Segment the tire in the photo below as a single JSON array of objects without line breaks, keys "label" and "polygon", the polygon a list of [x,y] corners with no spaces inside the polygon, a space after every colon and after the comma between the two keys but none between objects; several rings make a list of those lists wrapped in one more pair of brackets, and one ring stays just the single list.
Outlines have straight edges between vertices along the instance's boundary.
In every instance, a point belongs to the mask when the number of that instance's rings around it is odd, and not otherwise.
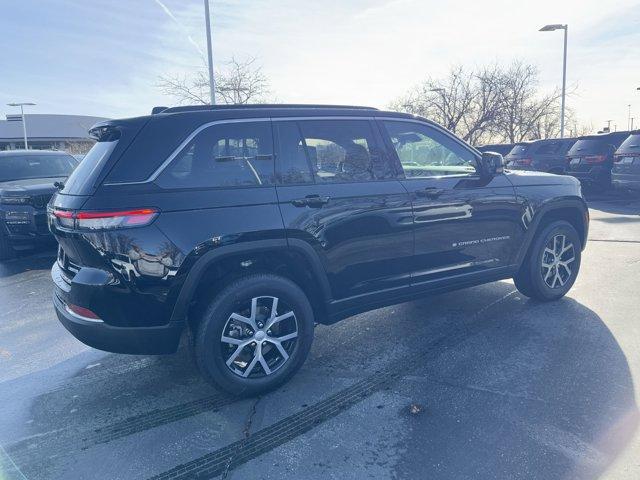
[{"label": "tire", "polygon": [[15,251],[9,243],[4,234],[0,230],[0,261],[8,260],[15,257]]},{"label": "tire", "polygon": [[[564,296],[573,285],[579,272],[581,257],[581,243],[578,233],[572,225],[565,221],[555,221],[543,227],[534,239],[530,249],[519,271],[514,278],[514,282],[518,290],[525,296],[541,301],[554,301]],[[556,253],[562,250],[562,238],[564,238],[564,247],[568,249],[557,257]],[[554,253],[549,252],[554,245]]]},{"label": "tire", "polygon": [[[286,278],[269,274],[255,274],[237,280],[214,297],[200,316],[194,341],[194,354],[199,369],[205,378],[215,386],[234,395],[254,396],[276,388],[286,382],[304,364],[312,343],[314,331],[314,318],[311,306],[304,292],[294,283]],[[280,342],[280,348],[276,344],[277,339],[291,337],[296,330],[297,336]],[[277,298],[276,316],[272,315],[274,299]],[[223,337],[233,343],[223,342]],[[264,354],[261,359],[256,353]],[[266,330],[271,322],[273,327]]]}]

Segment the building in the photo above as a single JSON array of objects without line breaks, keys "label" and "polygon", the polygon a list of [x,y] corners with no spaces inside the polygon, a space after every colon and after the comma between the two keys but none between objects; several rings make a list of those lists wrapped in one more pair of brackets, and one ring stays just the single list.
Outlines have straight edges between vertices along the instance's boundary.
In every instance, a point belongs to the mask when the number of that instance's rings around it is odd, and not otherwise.
[{"label": "building", "polygon": [[[30,149],[45,149],[64,150],[74,154],[85,154],[95,141],[89,136],[88,131],[93,125],[107,119],[100,117],[77,115],[45,114],[25,114],[28,144]],[[23,149],[24,145],[22,118],[20,114],[14,115],[6,115],[6,120],[0,120],[0,150]]]}]

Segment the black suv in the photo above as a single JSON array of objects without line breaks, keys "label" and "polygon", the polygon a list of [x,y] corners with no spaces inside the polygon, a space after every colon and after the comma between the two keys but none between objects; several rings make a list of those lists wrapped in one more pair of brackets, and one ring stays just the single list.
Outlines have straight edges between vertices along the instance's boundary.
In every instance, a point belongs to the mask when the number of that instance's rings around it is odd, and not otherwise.
[{"label": "black suv", "polygon": [[0,260],[5,260],[12,257],[17,249],[31,248],[42,243],[55,242],[48,231],[46,207],[55,190],[55,182],[64,180],[78,163],[75,158],[63,152],[35,150],[13,150],[11,151],[0,151]]},{"label": "black suv", "polygon": [[575,139],[544,139],[527,142],[522,142],[515,145],[505,158],[508,168],[518,170],[530,170],[547,172],[557,174],[564,174],[566,166],[566,155],[568,151],[576,141]]},{"label": "black suv", "polygon": [[151,116],[103,122],[91,129],[98,141],[50,204],[50,228],[61,244],[52,272],[55,308],[62,324],[82,342],[103,350],[126,353],[159,354],[175,352],[182,334],[187,332],[200,369],[208,379],[224,389],[239,394],[255,394],[283,383],[303,364],[312,343],[314,323],[329,324],[360,312],[448,290],[514,277],[521,293],[542,300],[557,300],[569,290],[577,276],[588,227],[588,211],[577,180],[569,177],[527,172],[504,173],[500,154],[480,153],[438,125],[416,116],[367,108],[270,105],[226,107],[175,107]]},{"label": "black suv", "polygon": [[630,132],[614,132],[614,133],[590,135],[581,137],[580,136],[568,152],[566,157],[567,165],[566,173],[577,178],[585,185],[602,189],[605,189],[611,186],[611,172],[613,164],[613,157],[616,150],[629,135]]},{"label": "black suv", "polygon": [[632,132],[616,151],[614,155],[614,162],[612,170],[612,183],[615,188],[626,189],[630,189],[640,191],[640,130]]}]

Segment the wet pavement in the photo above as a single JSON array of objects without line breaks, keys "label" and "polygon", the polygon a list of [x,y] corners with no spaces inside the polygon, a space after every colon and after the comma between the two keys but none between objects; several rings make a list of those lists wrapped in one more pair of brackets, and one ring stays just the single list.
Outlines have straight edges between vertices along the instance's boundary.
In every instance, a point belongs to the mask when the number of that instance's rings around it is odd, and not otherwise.
[{"label": "wet pavement", "polygon": [[623,197],[594,196],[591,201],[591,231],[578,281],[565,299],[546,305],[521,297],[510,281],[502,281],[361,314],[332,326],[318,326],[311,354],[300,372],[279,390],[255,399],[237,399],[213,389],[199,378],[186,351],[170,356],[151,357],[109,354],[84,346],[64,330],[53,314],[49,270],[56,252],[37,252],[0,265],[0,479],[69,479],[276,478],[280,479],[443,478],[594,478],[640,478],[640,436],[637,404],[640,376],[640,202]]}]

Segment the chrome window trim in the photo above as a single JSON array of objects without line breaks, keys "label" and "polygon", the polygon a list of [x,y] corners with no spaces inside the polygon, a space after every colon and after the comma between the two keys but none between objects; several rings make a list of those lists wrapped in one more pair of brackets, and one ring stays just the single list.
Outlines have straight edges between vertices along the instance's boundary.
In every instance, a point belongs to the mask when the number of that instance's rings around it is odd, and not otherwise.
[{"label": "chrome window trim", "polygon": [[258,118],[228,119],[217,120],[203,124],[190,133],[187,137],[167,158],[147,179],[139,181],[125,182],[120,182],[104,183],[105,186],[120,185],[128,185],[143,184],[153,182],[162,172],[189,143],[199,133],[209,127],[220,124],[237,123],[260,122],[267,122],[272,120],[267,117],[260,117]]},{"label": "chrome window trim", "polygon": [[437,130],[449,137],[464,148],[468,149],[477,157],[479,157],[478,152],[472,147],[463,142],[450,132],[434,123],[418,119],[405,118],[399,117],[381,117],[372,115],[366,116],[355,116],[351,115],[347,116],[334,115],[332,116],[312,116],[262,117],[235,119],[223,119],[210,122],[201,125],[188,135],[185,139],[149,177],[144,180],[128,182],[115,182],[103,183],[104,186],[145,184],[153,182],[189,143],[194,137],[207,128],[216,125],[234,123],[265,122],[300,121],[335,120],[362,120],[374,122],[377,121],[392,121],[417,123]]}]

